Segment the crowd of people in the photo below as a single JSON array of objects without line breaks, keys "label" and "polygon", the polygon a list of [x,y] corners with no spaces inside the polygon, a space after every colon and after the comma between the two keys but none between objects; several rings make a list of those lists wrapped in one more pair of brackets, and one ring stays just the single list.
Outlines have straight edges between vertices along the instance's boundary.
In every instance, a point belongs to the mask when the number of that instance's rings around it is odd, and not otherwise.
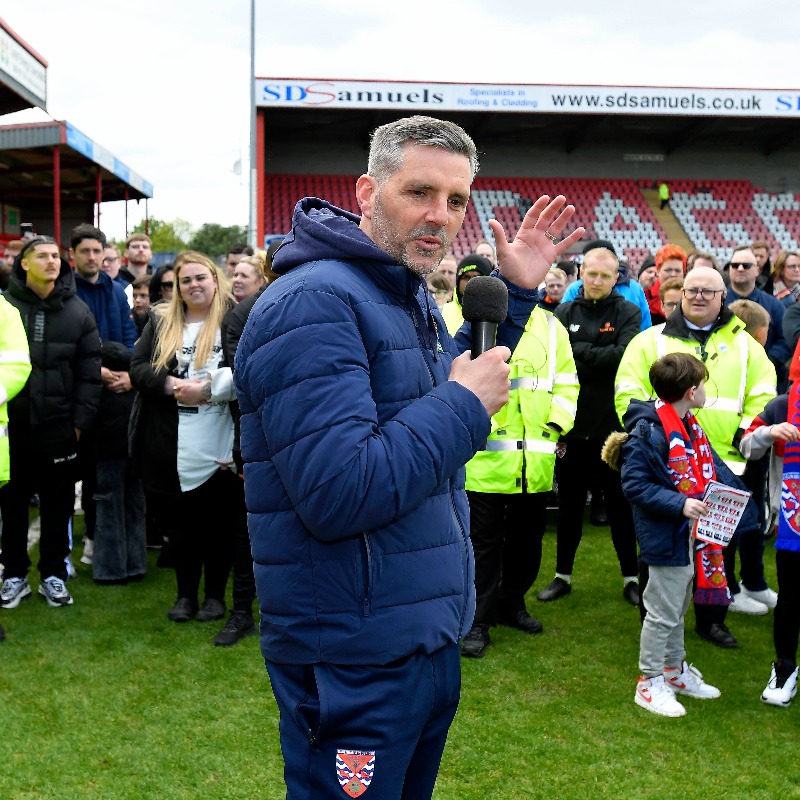
[{"label": "crowd of people", "polygon": [[[8,435],[0,441],[3,580],[0,607],[11,610],[29,596],[28,501],[37,492],[41,525],[38,591],[52,607],[70,606],[71,522],[76,480],[81,479],[86,537],[81,558],[99,584],[143,580],[148,546],[162,548],[160,562],[175,569],[177,599],[166,615],[175,622],[223,620],[230,576],[234,607],[213,643],[226,647],[257,631],[252,607],[258,593],[262,650],[279,707],[288,796],[336,796],[328,773],[335,758],[339,785],[355,796],[371,783],[403,787],[403,797],[429,797],[459,694],[461,657],[483,657],[491,645],[491,626],[502,624],[532,635],[544,629],[525,602],[540,573],[547,508],[558,506],[554,576],[535,598],[554,603],[580,588],[579,549],[589,499],[593,521],[608,525],[620,570],[621,602],[637,608],[642,624],[636,705],[667,717],[686,713],[676,695],[712,700],[722,694],[685,660],[684,617],[693,604],[697,634],[722,649],[738,646],[727,612],[764,615],[774,608],[775,657],[762,701],[785,707],[796,694],[800,601],[795,585],[800,547],[800,360],[800,254],[782,249],[771,263],[767,242],[743,242],[721,266],[713,255],[666,244],[641,264],[627,263],[608,240],[583,241],[583,227],[560,239],[575,210],[562,196],[533,202],[512,242],[497,220],[490,223],[493,241],[481,240],[459,261],[449,250],[464,218],[479,160],[473,141],[458,125],[426,117],[411,117],[379,127],[372,135],[368,167],[355,186],[360,217],[312,197],[297,203],[290,236],[264,253],[236,245],[220,266],[201,252],[183,251],[174,262],[151,273],[152,245],[144,233],[128,237],[123,255],[91,224],[72,230],[68,260],[53,239],[38,235],[8,246],[0,278],[0,386]],[[464,317],[465,288],[476,277],[501,280],[509,305],[494,348],[471,358],[471,322]],[[692,536],[692,525],[709,512],[703,493],[712,479],[752,493],[730,545],[723,548]],[[777,529],[778,592],[767,585],[764,546]]]},{"label": "crowd of people", "polygon": [[174,262],[151,271],[152,247],[147,234],[132,234],[126,242],[124,267],[119,250],[99,228],[83,223],[72,230],[67,260],[51,237],[33,236],[5,248],[3,310],[6,341],[3,351],[6,426],[4,487],[0,490],[3,577],[0,606],[11,609],[30,596],[28,542],[29,503],[35,498],[39,514],[39,592],[51,607],[73,604],[67,581],[74,576],[72,518],[78,481],[85,525],[81,562],[90,566],[96,584],[123,584],[145,578],[148,546],[163,550],[159,561],[176,571],[176,603],[167,616],[175,622],[219,620],[226,616],[226,590],[233,571],[234,608],[213,643],[226,647],[255,632],[253,605],[255,598],[236,425],[237,415],[231,366],[242,327],[234,312],[253,303],[274,276],[267,267],[268,253],[234,244],[222,269],[202,253],[183,251]]},{"label": "crowd of people", "polygon": [[[800,333],[800,305],[791,311],[800,290],[800,254],[780,249],[772,265],[767,242],[750,242],[734,248],[728,263],[721,266],[712,254],[686,251],[669,243],[638,265],[620,260],[611,241],[593,240],[572,261],[561,260],[547,271],[526,330],[538,344],[534,355],[523,337],[512,351],[511,403],[497,415],[487,446],[466,465],[476,569],[477,609],[473,626],[461,643],[462,656],[482,657],[490,643],[490,626],[501,622],[529,633],[540,633],[543,625],[528,613],[523,599],[539,575],[544,506],[557,492],[558,516],[555,579],[537,594],[538,601],[552,601],[570,593],[587,497],[603,505],[600,523],[609,525],[623,580],[623,597],[641,610],[644,637],[653,635],[653,626],[666,624],[652,584],[650,606],[644,591],[653,567],[663,567],[664,550],[651,555],[651,519],[640,533],[636,506],[663,508],[654,498],[637,499],[638,491],[654,483],[626,480],[619,456],[610,467],[602,450],[610,434],[636,430],[635,405],[660,396],[650,376],[651,368],[671,352],[691,353],[703,368],[692,386],[703,383],[702,403],[694,407],[729,484],[748,489],[753,498],[731,544],[711,560],[705,545],[688,558],[688,517],[679,520],[671,541],[681,543],[677,557],[692,579],[696,632],[722,649],[739,645],[726,623],[728,611],[761,616],[775,608],[776,660],[762,700],[787,705],[796,690],[798,605],[785,588],[795,540],[786,533],[777,540],[786,604],[766,582],[763,563],[764,544],[777,533],[782,489],[797,501],[797,485],[783,483],[780,457],[785,444],[797,441],[797,429],[787,418],[787,391],[800,371],[796,349]],[[682,716],[684,708],[674,699],[676,681],[694,685],[676,692],[702,697],[719,695],[683,662],[682,635],[658,670],[645,657],[635,702],[649,710],[670,716]],[[448,329],[454,337],[464,322],[459,308],[468,280],[497,266],[492,252],[486,252],[486,264],[477,249],[456,264],[453,299],[441,308]],[[538,308],[555,317],[566,346],[540,328]],[[708,586],[724,577],[724,592],[697,591],[698,582]],[[448,275],[438,270],[427,278],[432,293]],[[551,427],[554,440],[546,446],[532,438]],[[514,377],[520,370],[536,377],[532,383]],[[682,622],[685,609],[670,612]],[[664,681],[665,670],[678,670]],[[681,396],[693,387],[681,386]]]}]

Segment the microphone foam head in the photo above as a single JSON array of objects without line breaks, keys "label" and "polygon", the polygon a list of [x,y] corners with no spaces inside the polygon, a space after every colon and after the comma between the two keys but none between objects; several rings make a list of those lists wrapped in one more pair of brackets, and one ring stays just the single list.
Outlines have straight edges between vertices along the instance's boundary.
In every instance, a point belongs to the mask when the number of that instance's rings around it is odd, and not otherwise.
[{"label": "microphone foam head", "polygon": [[462,304],[463,317],[467,321],[484,321],[499,324],[505,321],[508,310],[508,292],[506,284],[498,278],[491,276],[478,276],[469,281],[464,290]]}]

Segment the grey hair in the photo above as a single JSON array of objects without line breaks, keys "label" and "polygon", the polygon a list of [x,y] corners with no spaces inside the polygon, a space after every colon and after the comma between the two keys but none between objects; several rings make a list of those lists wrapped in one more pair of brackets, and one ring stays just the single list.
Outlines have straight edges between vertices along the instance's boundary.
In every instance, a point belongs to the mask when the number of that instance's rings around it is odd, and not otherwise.
[{"label": "grey hair", "polygon": [[403,146],[409,142],[421,146],[437,147],[468,158],[471,166],[471,180],[477,174],[479,167],[477,149],[471,137],[458,125],[452,122],[422,115],[417,115],[397,120],[379,127],[372,132],[368,162],[368,173],[381,183],[401,168],[403,161]]}]

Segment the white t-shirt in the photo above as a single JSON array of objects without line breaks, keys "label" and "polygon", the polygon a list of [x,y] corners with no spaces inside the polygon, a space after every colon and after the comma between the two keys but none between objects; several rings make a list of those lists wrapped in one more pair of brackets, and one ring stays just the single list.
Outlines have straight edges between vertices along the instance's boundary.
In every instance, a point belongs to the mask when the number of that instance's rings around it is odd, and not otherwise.
[{"label": "white t-shirt", "polygon": [[220,468],[220,464],[229,464],[233,462],[232,452],[234,433],[234,425],[228,403],[233,397],[232,371],[226,367],[220,368],[219,364],[223,357],[220,331],[217,331],[213,350],[206,364],[198,367],[194,360],[196,341],[203,322],[185,324],[182,350],[176,353],[178,364],[177,376],[182,379],[212,379],[212,397],[210,403],[198,406],[189,406],[178,403],[178,438],[177,467],[182,491],[186,492],[201,486]]}]

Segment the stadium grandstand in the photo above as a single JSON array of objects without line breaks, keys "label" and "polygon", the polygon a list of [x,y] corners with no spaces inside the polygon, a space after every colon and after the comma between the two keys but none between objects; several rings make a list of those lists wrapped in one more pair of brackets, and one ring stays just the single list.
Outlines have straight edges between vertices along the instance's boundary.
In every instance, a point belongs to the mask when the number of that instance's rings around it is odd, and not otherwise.
[{"label": "stadium grandstand", "polygon": [[146,202],[154,194],[151,184],[67,121],[55,120],[17,124],[3,124],[3,115],[36,107],[47,110],[47,62],[0,18],[0,244],[20,238],[22,223],[28,223],[35,232],[52,236],[65,247],[61,233],[90,218],[101,226],[102,203],[109,201],[126,201],[133,200]]},{"label": "stadium grandstand", "polygon": [[[414,112],[455,120],[474,137],[481,156],[481,168],[472,188],[472,203],[452,251],[461,258],[478,238],[493,239],[487,220],[497,218],[513,236],[531,202],[541,194],[564,194],[576,208],[574,224],[586,227],[588,239],[608,239],[634,264],[667,242],[714,254],[724,264],[735,245],[755,240],[767,241],[772,251],[797,248],[800,237],[800,93],[790,91],[632,87],[501,86],[480,84],[432,84],[314,79],[256,78],[258,207],[259,241],[268,242],[290,230],[293,206],[303,196],[318,196],[355,213],[354,183],[365,167],[369,134],[376,126]],[[661,209],[657,187],[664,180],[671,188],[671,202]]]}]

